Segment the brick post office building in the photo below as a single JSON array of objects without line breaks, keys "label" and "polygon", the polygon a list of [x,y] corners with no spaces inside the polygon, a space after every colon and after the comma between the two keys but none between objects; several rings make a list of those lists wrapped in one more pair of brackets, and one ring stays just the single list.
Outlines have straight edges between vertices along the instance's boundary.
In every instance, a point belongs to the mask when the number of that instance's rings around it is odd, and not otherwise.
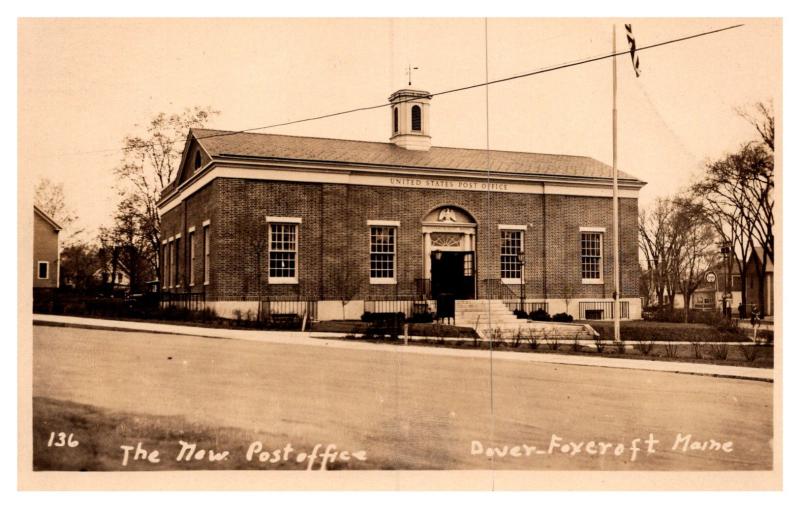
[{"label": "brick post office building", "polygon": [[[431,99],[428,92],[404,89],[390,96],[388,143],[195,129],[188,136],[177,178],[165,188],[159,206],[162,223],[162,292],[186,294],[224,316],[254,313],[260,301],[275,312],[293,305],[317,319],[359,318],[364,311],[413,311],[452,299],[503,299],[511,306],[525,305],[527,310],[543,307],[552,314],[566,311],[578,318],[611,319],[613,288],[612,169],[589,157],[430,146]],[[620,172],[620,246],[622,318],[639,319],[637,233],[638,193],[645,182]]]}]

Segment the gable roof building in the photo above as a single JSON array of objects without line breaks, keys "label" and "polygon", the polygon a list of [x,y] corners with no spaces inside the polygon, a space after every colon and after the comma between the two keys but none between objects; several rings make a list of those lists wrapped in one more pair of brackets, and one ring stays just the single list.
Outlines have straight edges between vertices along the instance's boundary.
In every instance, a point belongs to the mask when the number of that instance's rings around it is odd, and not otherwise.
[{"label": "gable roof building", "polygon": [[[355,317],[387,300],[408,314],[413,308],[401,307],[423,299],[426,305],[445,297],[459,301],[516,295],[521,305],[547,307],[551,313],[567,311],[576,317],[611,318],[612,281],[612,167],[584,156],[432,146],[430,132],[430,93],[406,89],[392,93],[389,109],[389,143],[192,128],[188,134],[177,176],[164,190],[158,207],[162,220],[162,290],[171,293],[196,293],[222,316],[253,309],[259,299],[314,302],[314,318]],[[620,171],[620,258],[624,319],[640,316],[637,232],[638,194],[645,182]]]}]

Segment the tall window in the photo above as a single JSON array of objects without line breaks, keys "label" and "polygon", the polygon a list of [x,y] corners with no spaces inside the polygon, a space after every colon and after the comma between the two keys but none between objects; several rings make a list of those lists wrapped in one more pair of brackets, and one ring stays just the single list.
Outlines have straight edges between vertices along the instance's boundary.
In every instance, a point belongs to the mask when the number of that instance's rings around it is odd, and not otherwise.
[{"label": "tall window", "polygon": [[398,115],[399,115],[397,106],[396,108],[395,106],[393,109],[393,133],[397,133],[399,129],[399,119]]},{"label": "tall window", "polygon": [[275,279],[279,281],[293,282],[297,282],[297,224],[270,223],[270,230],[269,253],[269,274],[270,280]]},{"label": "tall window", "polygon": [[202,163],[202,158],[199,150],[198,150],[195,155],[194,166],[195,169],[199,169]]},{"label": "tall window", "polygon": [[512,279],[521,280],[521,266],[518,255],[521,252],[523,243],[523,231],[519,230],[501,230],[501,255],[500,259],[501,279]]},{"label": "tall window", "polygon": [[595,282],[602,281],[602,240],[603,234],[600,232],[581,232],[581,276],[584,282],[591,281]]},{"label": "tall window", "polygon": [[190,251],[189,268],[189,285],[194,287],[195,281],[195,268],[196,264],[195,259],[196,255],[195,240],[195,236],[194,231],[190,231],[188,238],[188,246]]},{"label": "tall window", "polygon": [[417,105],[413,105],[411,110],[412,124],[412,131],[421,131],[422,129],[421,107]]},{"label": "tall window", "polygon": [[370,279],[380,279],[390,281],[395,280],[395,248],[396,228],[391,226],[372,226],[370,229]]},{"label": "tall window", "polygon": [[174,239],[169,241],[168,246],[168,287],[174,287],[175,283],[175,266],[174,268],[175,260],[174,243]]},{"label": "tall window", "polygon": [[204,284],[210,284],[210,229],[209,225],[204,225],[203,228],[204,254]]},{"label": "tall window", "polygon": [[168,245],[166,242],[162,244],[161,269],[161,282],[162,288],[168,287]]},{"label": "tall window", "polygon": [[39,261],[38,264],[38,279],[48,279],[49,277],[49,262],[45,261]]},{"label": "tall window", "polygon": [[174,262],[174,287],[181,287],[180,272],[181,263],[180,250],[180,239],[176,237],[174,244]]}]

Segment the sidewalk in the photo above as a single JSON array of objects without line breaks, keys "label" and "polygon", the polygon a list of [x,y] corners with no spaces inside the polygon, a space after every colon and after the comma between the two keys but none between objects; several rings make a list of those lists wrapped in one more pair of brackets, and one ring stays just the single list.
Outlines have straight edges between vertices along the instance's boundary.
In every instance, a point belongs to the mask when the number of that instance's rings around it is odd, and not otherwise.
[{"label": "sidewalk", "polygon": [[774,369],[730,366],[684,362],[630,359],[544,353],[526,353],[507,351],[493,351],[407,345],[379,344],[365,342],[339,340],[345,335],[340,333],[249,330],[237,330],[222,328],[211,328],[142,322],[112,320],[64,316],[33,314],[34,325],[62,326],[95,329],[187,335],[207,338],[244,340],[268,343],[358,350],[387,351],[403,353],[472,358],[482,358],[513,361],[642,370],[701,375],[773,382],[774,378]]}]

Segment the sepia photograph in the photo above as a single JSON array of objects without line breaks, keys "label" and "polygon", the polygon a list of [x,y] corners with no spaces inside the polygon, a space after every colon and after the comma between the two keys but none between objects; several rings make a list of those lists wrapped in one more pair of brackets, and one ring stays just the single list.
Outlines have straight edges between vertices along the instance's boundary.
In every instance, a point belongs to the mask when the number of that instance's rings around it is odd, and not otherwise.
[{"label": "sepia photograph", "polygon": [[782,20],[778,18],[388,18],[75,18],[18,18],[19,488],[24,490],[215,489],[677,489],[778,490],[782,489]]}]

